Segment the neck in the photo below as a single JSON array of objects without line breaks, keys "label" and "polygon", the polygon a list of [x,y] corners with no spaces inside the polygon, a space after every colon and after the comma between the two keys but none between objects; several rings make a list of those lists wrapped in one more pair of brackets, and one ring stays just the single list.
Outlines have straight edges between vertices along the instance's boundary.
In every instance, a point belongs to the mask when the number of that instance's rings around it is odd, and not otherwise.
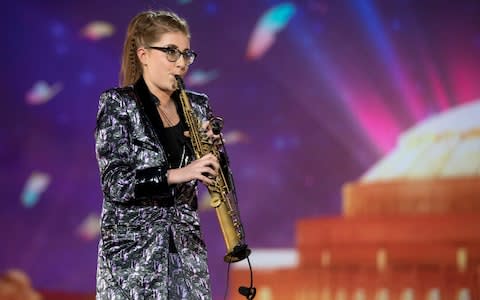
[{"label": "neck", "polygon": [[160,102],[160,105],[164,107],[170,106],[173,102],[171,98],[173,91],[160,89],[148,80],[144,79],[147,86],[149,90],[153,95],[157,97]]}]

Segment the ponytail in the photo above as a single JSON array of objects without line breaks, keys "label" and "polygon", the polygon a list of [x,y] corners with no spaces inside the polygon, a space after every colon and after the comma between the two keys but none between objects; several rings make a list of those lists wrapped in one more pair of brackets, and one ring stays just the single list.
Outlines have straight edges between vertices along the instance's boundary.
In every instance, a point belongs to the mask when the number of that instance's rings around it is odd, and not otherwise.
[{"label": "ponytail", "polygon": [[143,72],[142,66],[137,55],[137,48],[148,45],[156,41],[161,38],[162,34],[169,32],[182,32],[190,39],[190,35],[188,25],[184,19],[172,12],[164,11],[146,11],[138,14],[132,19],[128,26],[123,49],[120,74],[120,86],[122,87],[133,84],[142,76]]}]

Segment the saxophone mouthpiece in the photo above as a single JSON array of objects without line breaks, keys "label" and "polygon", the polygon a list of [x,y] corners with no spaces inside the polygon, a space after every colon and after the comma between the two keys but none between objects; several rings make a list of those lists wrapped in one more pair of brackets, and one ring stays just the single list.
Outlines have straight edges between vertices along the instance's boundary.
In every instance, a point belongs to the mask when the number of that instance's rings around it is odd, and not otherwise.
[{"label": "saxophone mouthpiece", "polygon": [[177,89],[184,90],[185,88],[185,86],[182,77],[178,75],[174,75],[177,84],[176,85]]}]

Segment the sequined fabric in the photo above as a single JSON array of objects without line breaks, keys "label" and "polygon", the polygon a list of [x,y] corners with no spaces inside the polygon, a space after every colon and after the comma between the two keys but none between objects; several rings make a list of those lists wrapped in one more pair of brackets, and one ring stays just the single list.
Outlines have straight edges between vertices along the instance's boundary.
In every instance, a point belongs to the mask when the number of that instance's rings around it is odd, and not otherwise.
[{"label": "sequined fabric", "polygon": [[[211,299],[206,247],[202,239],[197,211],[196,181],[169,187],[166,181],[166,172],[169,167],[158,130],[161,121],[154,105],[150,100],[145,83],[141,79],[134,86],[112,89],[105,92],[100,97],[95,136],[96,140],[96,153],[99,166],[104,199],[101,220],[101,239],[99,244],[97,274],[97,299],[123,300],[128,299]],[[207,96],[189,92],[189,96],[192,101],[192,106],[200,119],[204,120],[210,115]],[[186,157],[186,164],[193,159],[191,155]]]}]

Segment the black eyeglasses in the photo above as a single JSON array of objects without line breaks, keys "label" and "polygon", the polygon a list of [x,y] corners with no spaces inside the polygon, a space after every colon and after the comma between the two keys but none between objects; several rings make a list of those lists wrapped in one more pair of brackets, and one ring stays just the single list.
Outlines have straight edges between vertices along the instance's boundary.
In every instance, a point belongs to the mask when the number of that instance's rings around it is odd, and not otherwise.
[{"label": "black eyeglasses", "polygon": [[171,62],[176,62],[182,55],[187,65],[188,65],[192,64],[197,56],[197,54],[193,51],[189,49],[188,49],[184,51],[183,52],[176,48],[170,47],[163,47],[149,46],[146,48],[158,50],[163,52],[166,53],[167,59]]}]

